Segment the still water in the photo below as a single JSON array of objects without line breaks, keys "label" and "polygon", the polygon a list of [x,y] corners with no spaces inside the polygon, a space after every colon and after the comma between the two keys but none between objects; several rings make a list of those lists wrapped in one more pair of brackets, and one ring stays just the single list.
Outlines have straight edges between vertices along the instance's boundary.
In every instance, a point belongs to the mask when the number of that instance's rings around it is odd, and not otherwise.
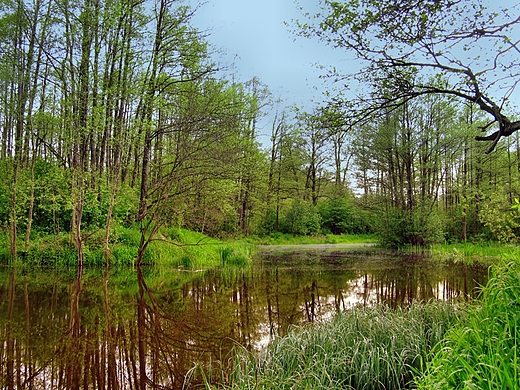
[{"label": "still water", "polygon": [[346,251],[335,248],[289,251],[259,251],[253,265],[244,270],[228,269],[204,271],[185,271],[161,268],[121,269],[46,270],[17,268],[0,268],[0,292],[3,298],[0,303],[0,389],[170,389],[195,388],[196,384],[186,385],[183,378],[197,363],[218,373],[231,361],[233,349],[240,345],[248,349],[260,349],[277,335],[284,335],[291,326],[330,319],[336,312],[358,305],[368,305],[380,302],[393,306],[407,304],[414,300],[438,300],[467,299],[476,295],[478,286],[486,282],[488,268],[483,265],[445,264],[416,255],[402,256],[384,254],[374,251]]}]

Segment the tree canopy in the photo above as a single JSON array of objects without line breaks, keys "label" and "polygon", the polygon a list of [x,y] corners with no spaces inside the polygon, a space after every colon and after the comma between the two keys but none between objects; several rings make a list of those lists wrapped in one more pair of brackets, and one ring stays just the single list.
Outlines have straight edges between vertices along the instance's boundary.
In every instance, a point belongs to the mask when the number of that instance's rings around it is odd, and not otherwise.
[{"label": "tree canopy", "polygon": [[355,55],[363,67],[358,71],[350,72],[332,68],[328,75],[343,82],[349,90],[360,84],[365,92],[347,100],[339,96],[334,96],[330,104],[342,106],[347,113],[346,117],[352,124],[367,120],[374,114],[390,109],[394,109],[422,95],[439,94],[454,96],[466,102],[475,104],[488,115],[489,121],[480,128],[487,134],[476,136],[478,140],[492,142],[486,152],[491,152],[502,137],[509,136],[520,129],[520,121],[514,119],[509,105],[517,89],[520,73],[518,62],[520,52],[518,4],[509,8],[496,2],[476,2],[472,0],[432,0],[418,1],[412,0],[392,1],[356,0],[340,1],[322,0],[322,12],[315,15],[306,14],[306,21],[298,22],[299,34],[308,37],[316,37],[337,49],[343,49]]}]

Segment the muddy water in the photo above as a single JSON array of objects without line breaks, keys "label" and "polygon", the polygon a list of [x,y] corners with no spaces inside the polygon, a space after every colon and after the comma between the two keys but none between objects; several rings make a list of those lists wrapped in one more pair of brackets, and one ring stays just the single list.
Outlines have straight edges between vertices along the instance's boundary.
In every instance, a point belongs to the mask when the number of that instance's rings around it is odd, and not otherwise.
[{"label": "muddy water", "polygon": [[289,326],[330,319],[336,312],[358,305],[385,303],[391,306],[407,304],[415,300],[463,300],[475,296],[477,285],[486,283],[487,267],[482,265],[447,264],[418,256],[398,256],[379,253],[368,248],[308,247],[304,249],[284,248],[261,250],[251,267],[244,269],[228,269],[199,272],[188,272],[162,268],[103,270],[74,270],[0,269],[0,292],[3,298],[0,304],[0,389],[134,389],[157,388],[181,389],[187,373],[197,364],[207,367],[211,365],[217,373],[231,359],[233,348],[260,349],[277,335],[285,335]]}]

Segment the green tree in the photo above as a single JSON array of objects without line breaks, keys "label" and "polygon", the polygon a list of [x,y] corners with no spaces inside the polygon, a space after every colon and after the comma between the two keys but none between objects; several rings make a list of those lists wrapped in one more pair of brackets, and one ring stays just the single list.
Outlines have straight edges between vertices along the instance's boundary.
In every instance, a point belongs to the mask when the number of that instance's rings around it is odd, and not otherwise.
[{"label": "green tree", "polygon": [[363,65],[358,73],[342,74],[334,69],[331,75],[347,81],[346,89],[361,83],[366,93],[359,98],[346,101],[339,96],[334,102],[348,110],[347,116],[352,123],[371,120],[371,113],[380,113],[397,108],[420,96],[436,94],[455,97],[460,100],[476,104],[490,119],[481,129],[492,133],[476,138],[492,142],[487,151],[492,151],[502,137],[509,136],[520,129],[520,121],[514,120],[507,104],[519,80],[519,74],[514,65],[518,60],[519,49],[516,38],[520,21],[514,12],[497,3],[489,6],[470,0],[453,1],[449,0],[378,2],[367,0],[337,1],[323,0],[321,12],[298,24],[300,34],[309,37],[316,37],[335,48],[349,51]]},{"label": "green tree", "polygon": [[[451,102],[438,96],[430,96],[410,102],[392,112],[388,112],[384,119],[374,117],[373,126],[365,125],[359,133],[357,144],[364,146],[354,150],[356,164],[360,166],[363,173],[359,178],[364,198],[370,199],[371,207],[386,217],[378,219],[378,229],[389,245],[425,245],[442,239],[445,227],[439,222],[442,215],[458,201],[453,191],[456,172],[453,171],[454,162],[461,153],[460,133],[458,132],[457,111]],[[389,237],[397,234],[400,237]]]}]

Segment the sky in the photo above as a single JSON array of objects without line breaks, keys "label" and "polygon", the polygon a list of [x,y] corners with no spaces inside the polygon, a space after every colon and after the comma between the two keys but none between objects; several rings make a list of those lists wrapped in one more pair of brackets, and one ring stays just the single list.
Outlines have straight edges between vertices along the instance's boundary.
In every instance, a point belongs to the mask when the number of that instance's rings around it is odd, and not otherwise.
[{"label": "sky", "polygon": [[[245,82],[255,77],[268,86],[274,99],[282,99],[279,109],[295,106],[308,112],[327,99],[322,94],[334,86],[319,77],[324,71],[317,68],[316,64],[335,67],[346,74],[359,67],[350,54],[340,49],[334,49],[315,39],[306,39],[295,35],[295,19],[305,20],[299,8],[296,0],[185,0],[185,4],[197,9],[191,21],[193,26],[208,34],[207,40],[217,50],[221,51],[222,55],[215,55],[214,59],[230,66],[226,78],[241,82]],[[260,122],[260,135],[269,137],[275,108]],[[298,0],[299,5],[307,12],[313,15],[319,12],[318,0]],[[510,6],[515,13],[520,7],[519,0],[501,0],[501,7]],[[494,0],[479,0],[490,5]]]},{"label": "sky", "polygon": [[[209,33],[208,42],[223,52],[220,59],[229,65],[235,64],[228,72],[234,75],[236,81],[245,82],[257,76],[267,86],[275,99],[282,99],[281,108],[295,105],[309,112],[315,106],[314,101],[323,101],[322,93],[325,89],[324,81],[319,78],[321,72],[314,64],[330,65],[345,61],[346,54],[338,52],[317,41],[296,36],[292,31],[294,27],[293,20],[303,18],[294,0],[206,0],[196,12],[191,22],[194,27]],[[305,11],[313,13],[318,10],[315,0],[299,0]],[[202,0],[187,0],[188,5],[195,8]]]}]

